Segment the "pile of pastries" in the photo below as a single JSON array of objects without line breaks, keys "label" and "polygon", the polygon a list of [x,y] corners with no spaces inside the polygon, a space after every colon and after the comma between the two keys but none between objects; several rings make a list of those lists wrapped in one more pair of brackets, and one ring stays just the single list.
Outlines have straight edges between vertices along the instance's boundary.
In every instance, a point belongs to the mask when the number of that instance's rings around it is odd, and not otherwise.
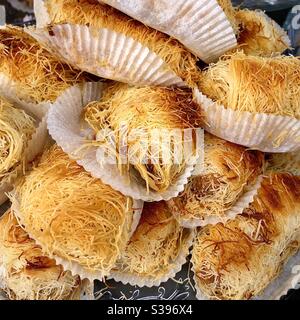
[{"label": "pile of pastries", "polygon": [[[10,207],[0,219],[0,290],[7,299],[24,300],[64,300],[93,298],[93,282],[111,279],[135,286],[157,286],[175,277],[190,258],[192,268],[191,277],[198,299],[238,300],[259,298],[276,299],[292,287],[289,271],[300,259],[300,59],[286,54],[291,45],[285,31],[263,12],[234,8],[229,0],[34,0],[36,25],[22,28],[6,24],[0,32],[0,205],[9,200]],[[188,142],[191,150],[180,157],[182,145]]]}]

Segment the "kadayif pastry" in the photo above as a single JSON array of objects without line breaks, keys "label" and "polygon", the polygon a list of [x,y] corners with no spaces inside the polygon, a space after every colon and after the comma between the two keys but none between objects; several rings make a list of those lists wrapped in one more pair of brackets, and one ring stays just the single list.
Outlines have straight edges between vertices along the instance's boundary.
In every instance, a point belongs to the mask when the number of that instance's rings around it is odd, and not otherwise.
[{"label": "kadayif pastry", "polygon": [[81,167],[67,156],[61,149],[54,145],[50,150],[45,152],[38,166],[31,171],[17,186],[15,192],[12,196],[13,209],[28,233],[39,243],[47,255],[55,258],[58,263],[63,265],[65,270],[70,270],[82,278],[99,279],[109,274],[117,259],[125,247],[138,220],[137,211],[142,209],[130,198],[124,196],[103,183],[99,180],[92,177]]},{"label": "kadayif pastry", "polygon": [[0,289],[4,291],[8,298],[14,300],[71,300],[80,298],[80,291],[83,283],[78,276],[74,276],[69,272],[64,272],[62,266],[56,265],[55,261],[51,259],[44,254],[39,246],[35,243],[18,223],[15,217],[8,211],[0,220]]},{"label": "kadayif pastry", "polygon": [[284,264],[299,250],[300,242],[300,178],[289,174],[278,174],[266,178],[255,201],[234,220],[227,223],[214,226],[208,226],[200,230],[193,247],[192,260],[198,298],[205,298],[231,300],[249,299],[262,294],[265,288],[279,275]]}]

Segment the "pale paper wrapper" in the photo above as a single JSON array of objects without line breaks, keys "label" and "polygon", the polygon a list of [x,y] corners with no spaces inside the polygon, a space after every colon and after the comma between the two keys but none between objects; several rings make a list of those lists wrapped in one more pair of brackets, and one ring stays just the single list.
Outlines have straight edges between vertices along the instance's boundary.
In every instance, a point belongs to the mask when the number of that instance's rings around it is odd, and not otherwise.
[{"label": "pale paper wrapper", "polygon": [[[300,285],[300,251],[297,254],[291,257],[283,267],[280,273],[265,289],[260,295],[252,298],[251,300],[280,300],[281,297],[287,295],[288,291],[292,289],[298,289]],[[196,283],[194,268],[192,266],[192,270],[194,274],[194,280],[196,292],[196,298],[199,300],[210,300],[201,290],[197,285],[197,281]]]},{"label": "pale paper wrapper", "polygon": [[[65,271],[70,271],[73,276],[79,275],[82,280],[88,280],[92,283],[95,280],[102,280],[108,275],[100,271],[91,271],[82,266],[78,263],[73,261],[62,258],[56,255],[52,254],[53,255],[48,255],[50,258],[55,260],[56,264],[61,265]],[[143,201],[133,199],[133,203],[132,207],[133,211],[133,215],[130,228],[130,231],[128,235],[128,240],[129,240],[139,223],[141,216],[143,208]],[[19,210],[19,199],[17,194],[14,191],[12,194],[13,200],[12,204],[11,209],[13,213],[16,217],[21,225],[25,225],[25,230],[26,226],[22,221],[22,215]],[[34,237],[31,233],[26,230],[29,236],[30,238],[34,239],[37,244],[45,251],[44,248],[47,246]]]},{"label": "pale paper wrapper", "polygon": [[204,95],[198,89],[194,89],[194,95],[196,100],[202,107],[205,119],[204,128],[210,133],[228,141],[261,151],[265,152],[276,153],[291,152],[300,150],[300,120],[291,117],[274,115],[260,113],[240,112],[225,107],[213,101]]},{"label": "pale paper wrapper", "polygon": [[252,187],[246,188],[245,192],[237,201],[231,208],[224,212],[224,215],[222,216],[213,215],[203,219],[192,218],[188,219],[181,217],[180,212],[173,199],[169,200],[167,204],[169,205],[170,210],[181,226],[186,228],[190,228],[203,227],[207,225],[215,225],[219,223],[225,223],[230,220],[233,220],[238,215],[252,203],[260,188],[262,180],[263,180],[263,176],[258,176],[256,183]]},{"label": "pale paper wrapper", "polygon": [[187,258],[189,254],[194,238],[195,234],[195,230],[190,229],[189,232],[190,232],[177,257],[174,261],[170,261],[171,268],[167,271],[165,275],[158,277],[143,276],[127,272],[117,271],[112,270],[111,274],[107,279],[113,279],[124,284],[130,284],[131,286],[148,287],[158,286],[162,283],[167,281],[170,279],[174,278],[177,273],[181,271],[183,265],[187,262]]},{"label": "pale paper wrapper", "polygon": [[[29,141],[26,149],[25,150],[25,162],[29,163],[34,160],[36,156],[40,154],[48,140],[48,135],[46,119],[45,117],[46,111],[50,104],[48,103],[43,103],[37,104],[28,102],[24,99],[20,98],[17,87],[14,82],[2,73],[0,73],[0,95],[7,99],[15,107],[24,110],[28,114],[33,117],[36,121],[36,130]],[[19,168],[14,171],[8,176],[0,181],[0,205],[4,203],[8,199],[5,193],[11,191],[14,182],[18,176],[23,174],[23,170],[21,164]]]},{"label": "pale paper wrapper", "polygon": [[223,10],[216,0],[201,1],[195,0],[106,0],[98,0],[108,4],[151,27],[169,35],[178,40],[197,56],[207,63],[213,62],[225,52],[232,49],[237,46],[237,40],[233,29]]},{"label": "pale paper wrapper", "polygon": [[65,24],[52,26],[50,34],[47,25],[51,20],[42,0],[35,1],[35,12],[38,28],[26,28],[25,31],[38,41],[38,42],[57,57],[81,70],[94,74],[100,77],[136,85],[184,86],[182,79],[175,74],[163,59],[160,58],[156,53],[132,38],[103,27],[98,29],[83,25]]},{"label": "pale paper wrapper", "polygon": [[97,155],[99,158],[99,148],[92,146],[85,148],[81,153],[77,152],[87,141],[92,132],[89,129],[83,130],[81,117],[83,108],[91,101],[99,101],[103,90],[103,83],[87,83],[81,88],[78,86],[74,86],[64,92],[51,107],[48,113],[48,129],[51,136],[64,151],[94,177],[101,179],[104,183],[108,184],[114,189],[134,199],[139,199],[145,201],[153,201],[168,200],[176,196],[184,189],[184,185],[188,182],[188,178],[190,177],[197,162],[198,155],[191,157],[191,161],[187,164],[185,169],[176,182],[167,190],[161,193],[158,193],[147,189],[144,180],[138,176],[132,169],[130,172],[130,179],[126,176],[121,176],[117,164],[101,163],[97,159]]}]

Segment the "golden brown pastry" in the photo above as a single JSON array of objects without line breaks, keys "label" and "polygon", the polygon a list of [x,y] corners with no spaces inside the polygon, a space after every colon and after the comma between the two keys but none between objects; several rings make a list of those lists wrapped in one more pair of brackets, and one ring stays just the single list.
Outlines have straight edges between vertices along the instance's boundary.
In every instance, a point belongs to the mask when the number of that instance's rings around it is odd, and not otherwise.
[{"label": "golden brown pastry", "polygon": [[4,98],[0,98],[0,203],[3,196],[4,198],[4,192],[8,191],[11,184],[18,175],[18,174],[23,172],[25,167],[25,151],[32,136],[36,129],[35,120],[24,111],[16,108]]},{"label": "golden brown pastry", "polygon": [[168,202],[173,211],[176,212],[177,218],[184,225],[195,221],[195,225],[201,225],[216,222],[220,222],[228,217],[226,211],[230,210],[245,193],[253,188],[258,182],[258,177],[262,174],[264,165],[264,157],[261,152],[248,150],[244,147],[229,142],[206,133],[204,147],[204,166],[199,175],[195,175],[191,177],[183,192],[177,197],[172,199]]},{"label": "golden brown pastry", "polygon": [[280,54],[290,47],[290,41],[285,30],[281,28],[278,24],[266,15],[263,11],[257,10],[251,10],[245,9],[243,10],[236,10],[235,16],[240,26],[238,41],[238,48],[243,50],[245,54],[249,55],[272,56],[270,55]]},{"label": "golden brown pastry", "polygon": [[[107,87],[100,102],[96,101],[86,106],[84,113],[84,118],[93,129],[98,138],[100,144],[111,142],[111,136],[107,134],[99,139],[99,132],[109,128],[116,138],[117,158],[116,160],[122,175],[128,175],[132,167],[144,182],[147,188],[161,193],[172,186],[185,169],[186,164],[189,160],[184,158],[176,163],[174,153],[175,145],[184,143],[182,137],[171,139],[175,129],[182,135],[184,129],[193,128],[198,128],[202,122],[201,108],[193,100],[191,92],[179,89],[152,87],[135,87],[119,83],[113,83]],[[128,163],[124,164],[120,158],[121,150],[119,150],[123,140],[128,143]],[[171,145],[151,139],[154,130],[162,130],[158,133],[165,132],[164,137]],[[163,152],[168,156],[163,159]],[[144,159],[149,159],[146,163]]]},{"label": "golden brown pastry", "polygon": [[169,210],[165,202],[161,201],[162,202],[145,203],[141,219],[137,228],[113,270],[113,277],[118,280],[122,280],[124,283],[128,282],[132,284],[141,286],[145,285],[149,286],[158,285],[162,282],[166,281],[177,273],[185,262],[189,252],[193,231],[180,227],[178,223]]},{"label": "golden brown pastry", "polygon": [[72,276],[70,272],[64,272],[61,265],[56,265],[55,261],[45,256],[40,247],[35,243],[18,223],[15,218],[9,210],[0,220],[0,288],[5,292],[9,299],[16,300],[66,300],[79,299],[80,293],[80,289],[82,284],[79,276]]},{"label": "golden brown pastry", "polygon": [[210,66],[203,74],[203,78],[200,86],[200,90],[211,99],[229,109],[237,111],[247,111],[251,113],[264,113],[274,115],[288,116],[300,120],[300,110],[299,106],[300,100],[300,60],[298,57],[286,56],[278,56],[270,58],[253,56],[249,56],[241,52],[238,52],[224,57],[217,63]]},{"label": "golden brown pastry", "polygon": [[247,299],[260,295],[263,291],[278,275],[289,258],[299,250],[300,244],[300,178],[289,174],[278,174],[265,179],[257,197],[252,205],[233,221],[215,226],[208,226],[200,230],[194,244],[192,255],[192,260],[198,294],[214,299],[228,299],[232,300]]},{"label": "golden brown pastry", "polygon": [[27,232],[35,238],[49,256],[53,255],[59,258],[64,262],[70,262],[69,267],[83,278],[87,277],[100,279],[108,274],[128,242],[131,233],[134,213],[137,208],[133,208],[133,199],[124,196],[90,175],[74,161],[70,159],[60,148],[55,145],[44,153],[38,166],[31,171],[17,186],[12,200],[15,211]]},{"label": "golden brown pastry", "polygon": [[16,88],[19,96],[29,102],[39,103],[45,101],[55,101],[58,96],[66,89],[72,85],[89,78],[85,75],[73,69],[54,57],[40,46],[33,38],[23,31],[23,29],[15,26],[7,26],[0,29],[0,72],[16,84]]},{"label": "golden brown pastry", "polygon": [[[198,77],[198,70],[196,66],[197,58],[191,53],[185,49],[185,47],[176,40],[133,19],[129,17],[117,10],[96,0],[46,0],[45,3],[52,25],[62,24],[66,23],[82,25],[88,25],[94,28],[106,28],[123,34],[132,38],[156,53],[159,57],[163,59],[178,76],[188,82],[193,83]],[[100,62],[105,66],[106,61]]]}]

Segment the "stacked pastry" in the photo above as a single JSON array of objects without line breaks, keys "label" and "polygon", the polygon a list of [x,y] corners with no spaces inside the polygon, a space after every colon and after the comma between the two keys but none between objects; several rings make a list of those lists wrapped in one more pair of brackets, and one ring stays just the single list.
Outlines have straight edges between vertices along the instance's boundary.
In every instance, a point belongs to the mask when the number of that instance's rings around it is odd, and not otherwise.
[{"label": "stacked pastry", "polygon": [[284,31],[261,11],[235,9],[228,0],[127,1],[123,0],[35,0],[36,26],[24,29],[8,26],[0,30],[0,201],[9,196],[11,208],[0,220],[0,288],[9,299],[78,299],[91,290],[94,280],[105,281],[111,279],[135,286],[157,286],[175,277],[191,255],[194,282],[198,299],[224,299],[277,298],[290,287],[290,278],[286,276],[300,256],[300,189],[299,166],[300,134],[300,64],[298,58],[282,54],[291,45]]}]

